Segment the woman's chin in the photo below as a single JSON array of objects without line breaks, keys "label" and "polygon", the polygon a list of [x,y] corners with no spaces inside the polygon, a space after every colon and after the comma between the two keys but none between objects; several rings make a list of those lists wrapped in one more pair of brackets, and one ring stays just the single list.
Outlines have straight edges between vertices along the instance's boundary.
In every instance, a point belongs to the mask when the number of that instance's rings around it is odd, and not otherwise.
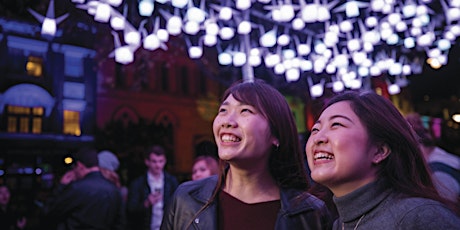
[{"label": "woman's chin", "polygon": [[311,173],[311,177],[315,182],[323,185],[327,184],[327,182],[331,180],[332,175],[328,172],[321,171],[317,170],[319,171],[312,171]]}]

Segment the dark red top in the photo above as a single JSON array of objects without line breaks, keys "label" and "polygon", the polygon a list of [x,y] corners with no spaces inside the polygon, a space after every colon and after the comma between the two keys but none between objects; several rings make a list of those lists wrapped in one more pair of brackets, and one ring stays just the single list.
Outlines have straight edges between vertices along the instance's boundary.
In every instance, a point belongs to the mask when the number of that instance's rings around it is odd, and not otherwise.
[{"label": "dark red top", "polygon": [[280,200],[249,204],[243,202],[223,191],[220,191],[219,196],[218,214],[219,230],[236,230],[234,229],[243,230],[247,229],[254,230],[261,230],[274,229],[277,216],[281,206]]}]

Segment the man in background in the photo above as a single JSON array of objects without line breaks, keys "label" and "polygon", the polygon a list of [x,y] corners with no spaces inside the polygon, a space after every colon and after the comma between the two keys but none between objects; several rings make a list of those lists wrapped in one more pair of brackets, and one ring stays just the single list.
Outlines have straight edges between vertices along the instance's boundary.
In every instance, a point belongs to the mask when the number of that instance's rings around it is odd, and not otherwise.
[{"label": "man in background", "polygon": [[111,182],[106,179],[101,173],[98,166],[98,154],[96,150],[88,148],[84,148],[77,152],[74,156],[75,163],[73,169],[64,174],[59,183],[45,205],[44,212],[46,220],[45,223],[54,223],[46,229],[52,228],[59,229],[105,229],[109,230],[116,229],[124,229],[122,214],[122,198],[118,188]]},{"label": "man in background", "polygon": [[178,185],[178,181],[175,177],[164,171],[167,160],[165,150],[160,146],[157,145],[148,147],[144,153],[144,162],[147,167],[147,172],[133,181],[129,186],[127,206],[129,224],[132,230],[155,230],[159,229],[162,221],[165,206],[172,196]]}]

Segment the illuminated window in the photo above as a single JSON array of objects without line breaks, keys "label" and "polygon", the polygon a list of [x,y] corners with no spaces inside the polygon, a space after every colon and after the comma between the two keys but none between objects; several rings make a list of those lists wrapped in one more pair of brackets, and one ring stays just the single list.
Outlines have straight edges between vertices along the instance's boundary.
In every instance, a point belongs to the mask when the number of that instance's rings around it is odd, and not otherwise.
[{"label": "illuminated window", "polygon": [[16,106],[8,105],[6,113],[7,119],[7,131],[13,133],[17,132],[24,133],[35,133],[37,134],[42,132],[42,125],[44,110],[42,107],[28,107]]},{"label": "illuminated window", "polygon": [[43,59],[39,57],[31,56],[29,56],[28,59],[26,66],[27,74],[33,76],[37,77],[41,77],[43,72]]},{"label": "illuminated window", "polygon": [[7,131],[10,132],[17,132],[17,120],[19,120],[15,117],[8,117],[8,126]]},{"label": "illuminated window", "polygon": [[24,133],[28,133],[29,131],[29,118],[27,117],[21,117],[20,120],[19,128],[19,132]]},{"label": "illuminated window", "polygon": [[66,134],[74,135],[79,136],[81,135],[80,122],[80,113],[76,111],[64,110],[63,133]]},{"label": "illuminated window", "polygon": [[32,133],[36,133],[37,134],[41,132],[42,128],[42,119],[40,118],[33,118],[33,120]]}]

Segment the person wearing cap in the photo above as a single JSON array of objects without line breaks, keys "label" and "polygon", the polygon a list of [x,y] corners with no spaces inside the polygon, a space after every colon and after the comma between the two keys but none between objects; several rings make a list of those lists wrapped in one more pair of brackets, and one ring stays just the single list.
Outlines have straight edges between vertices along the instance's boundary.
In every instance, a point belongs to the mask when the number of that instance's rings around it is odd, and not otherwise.
[{"label": "person wearing cap", "polygon": [[64,174],[60,180],[51,197],[48,199],[44,208],[45,223],[50,224],[46,229],[106,229],[108,230],[124,228],[123,218],[122,199],[119,189],[102,175],[99,168],[98,155],[96,150],[89,148],[83,148],[73,156],[75,162],[73,169]]}]

